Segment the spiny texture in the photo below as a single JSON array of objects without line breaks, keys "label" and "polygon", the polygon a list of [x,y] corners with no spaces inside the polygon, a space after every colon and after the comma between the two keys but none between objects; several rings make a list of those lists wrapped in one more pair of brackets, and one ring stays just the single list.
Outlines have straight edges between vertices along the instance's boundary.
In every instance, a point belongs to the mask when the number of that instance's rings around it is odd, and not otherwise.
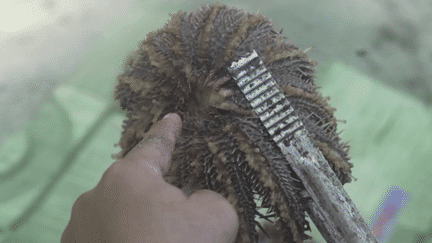
[{"label": "spiny texture", "polygon": [[[173,154],[170,171],[164,176],[166,181],[180,188],[187,186],[192,190],[209,189],[222,194],[235,208],[239,215],[240,225],[237,242],[258,242],[258,237],[256,216],[269,220],[274,217],[276,228],[283,232],[283,242],[300,242],[311,237],[304,233],[310,229],[299,192],[304,189],[288,162],[270,136],[227,70],[233,60],[255,49],[269,70],[331,166],[343,185],[351,180],[351,166],[347,153],[348,144],[341,144],[338,136],[336,120],[333,115],[334,110],[318,92],[313,80],[315,62],[308,59],[306,53],[289,43],[285,37],[275,31],[270,20],[258,13],[252,14],[217,3],[212,5],[203,5],[191,13],[177,12],[162,29],[149,33],[127,64],[123,73],[119,77],[114,95],[127,113],[120,142],[121,152],[113,158],[122,158],[141,140],[152,125],[166,114],[174,112],[181,116],[184,125]],[[262,199],[261,208],[268,209],[266,215],[260,213],[254,199]]]}]

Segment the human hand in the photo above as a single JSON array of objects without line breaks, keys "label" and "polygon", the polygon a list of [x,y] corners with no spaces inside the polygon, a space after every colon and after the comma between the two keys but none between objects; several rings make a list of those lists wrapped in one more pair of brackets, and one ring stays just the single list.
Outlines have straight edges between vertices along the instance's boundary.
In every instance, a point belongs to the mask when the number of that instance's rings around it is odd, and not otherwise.
[{"label": "human hand", "polygon": [[63,233],[61,243],[89,242],[93,243],[170,242],[235,242],[238,230],[238,220],[236,211],[227,200],[215,192],[208,190],[201,190],[196,192],[188,197],[179,189],[165,182],[162,175],[167,172],[170,166],[171,154],[174,148],[175,140],[179,135],[182,125],[181,118],[176,114],[172,114],[153,125],[142,141],[122,159],[115,162],[108,168],[95,188],[82,194],[73,205],[70,221]]}]

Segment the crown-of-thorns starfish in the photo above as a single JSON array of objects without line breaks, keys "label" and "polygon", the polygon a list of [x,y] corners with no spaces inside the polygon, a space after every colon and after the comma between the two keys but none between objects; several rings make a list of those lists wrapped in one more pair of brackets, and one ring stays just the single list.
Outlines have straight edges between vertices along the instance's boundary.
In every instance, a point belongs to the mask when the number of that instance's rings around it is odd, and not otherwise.
[{"label": "crown-of-thorns starfish", "polygon": [[[166,114],[174,112],[182,116],[183,128],[173,153],[170,171],[164,177],[166,181],[180,188],[187,186],[193,192],[200,189],[210,189],[223,195],[235,208],[239,215],[240,227],[236,242],[258,242],[257,226],[262,228],[255,216],[269,220],[274,219],[276,228],[283,232],[283,242],[299,242],[312,238],[304,232],[310,229],[299,193],[303,188],[299,180],[287,164],[286,159],[275,144],[258,117],[252,112],[250,104],[232,79],[227,69],[233,59],[254,48],[285,95],[342,184],[351,182],[351,170],[353,166],[349,161],[347,143],[341,143],[337,129],[337,122],[333,115],[334,109],[327,104],[328,98],[323,98],[317,91],[318,87],[313,82],[315,62],[307,58],[306,51],[301,51],[274,29],[271,21],[261,14],[252,14],[218,3],[211,5],[203,5],[191,13],[180,12],[173,14],[171,19],[163,28],[149,34],[126,64],[124,72],[118,76],[118,82],[114,94],[127,114],[120,142],[121,150],[114,158],[122,158],[141,140],[152,125]],[[266,215],[259,213],[258,208],[268,209]],[[263,200],[260,206],[256,205],[255,199]]]}]

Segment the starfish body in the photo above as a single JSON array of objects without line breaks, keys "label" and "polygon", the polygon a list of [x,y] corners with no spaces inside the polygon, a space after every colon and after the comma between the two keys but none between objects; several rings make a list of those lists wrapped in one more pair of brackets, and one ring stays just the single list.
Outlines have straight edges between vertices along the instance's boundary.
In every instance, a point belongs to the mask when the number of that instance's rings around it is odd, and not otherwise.
[{"label": "starfish body", "polygon": [[[252,14],[217,3],[212,5],[203,5],[191,13],[179,12],[173,15],[170,21],[163,28],[149,34],[126,64],[124,72],[118,76],[118,82],[114,94],[127,114],[120,142],[121,150],[114,158],[122,158],[142,139],[153,123],[161,119],[165,114],[175,112],[181,116],[183,123],[182,131],[173,153],[170,171],[165,176],[166,181],[180,188],[187,187],[192,192],[202,189],[214,190],[224,196],[235,208],[239,215],[240,227],[236,242],[258,242],[257,226],[265,232],[256,218],[275,219],[275,227],[283,232],[283,242],[300,242],[311,237],[304,232],[310,230],[302,203],[301,192],[304,188],[262,123],[254,113],[248,101],[234,82],[227,69],[232,60],[254,49],[260,56],[315,142],[326,158],[342,184],[350,182],[352,165],[349,161],[348,153],[349,145],[340,142],[336,121],[333,115],[334,109],[327,104],[328,98],[322,98],[313,82],[315,62],[307,58],[306,51],[301,51],[273,28],[271,21],[261,14]],[[266,215],[259,213],[258,208],[268,209]],[[259,207],[255,202],[256,198],[263,201]]]}]

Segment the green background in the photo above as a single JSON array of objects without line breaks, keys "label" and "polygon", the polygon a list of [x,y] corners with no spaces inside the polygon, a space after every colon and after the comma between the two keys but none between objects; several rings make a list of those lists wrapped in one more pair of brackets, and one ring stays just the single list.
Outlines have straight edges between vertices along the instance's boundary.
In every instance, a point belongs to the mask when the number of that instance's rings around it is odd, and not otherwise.
[{"label": "green background", "polygon": [[[72,205],[79,195],[95,186],[103,173],[113,161],[110,156],[120,150],[113,145],[120,139],[121,127],[124,114],[111,96],[117,76],[121,71],[122,63],[128,52],[136,48],[137,42],[145,38],[145,34],[162,26],[169,17],[164,13],[152,11],[150,15],[132,14],[123,21],[113,23],[94,44],[68,81],[57,87],[51,96],[37,112],[31,123],[11,136],[5,146],[0,149],[0,242],[9,243],[45,243],[58,242],[69,219]],[[345,129],[341,136],[344,141],[352,140],[350,154],[354,165],[353,174],[358,180],[346,185],[346,190],[366,220],[371,219],[380,205],[387,190],[393,186],[401,188],[409,193],[409,199],[400,209],[393,226],[387,230],[391,232],[387,242],[432,242],[432,196],[430,192],[432,184],[432,111],[420,102],[405,94],[383,85],[342,62],[332,60],[324,69],[319,69],[316,83],[322,87],[322,95],[331,97],[330,104],[338,109],[335,116],[348,122],[339,124],[339,130]],[[324,242],[314,226],[312,232],[316,242]],[[179,10],[173,7],[172,12]]]}]

